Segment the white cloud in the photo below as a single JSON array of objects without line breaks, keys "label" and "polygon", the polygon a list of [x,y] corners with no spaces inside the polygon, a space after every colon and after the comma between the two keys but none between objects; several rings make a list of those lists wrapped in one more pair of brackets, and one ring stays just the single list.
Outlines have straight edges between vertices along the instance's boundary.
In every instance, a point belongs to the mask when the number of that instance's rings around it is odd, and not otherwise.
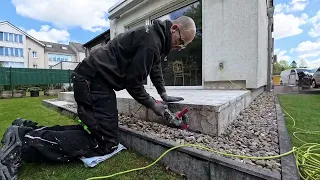
[{"label": "white cloud", "polygon": [[318,60],[305,60],[306,63],[308,68],[319,68],[320,66],[320,59],[316,59]]},{"label": "white cloud", "polygon": [[287,52],[286,50],[281,51],[280,49],[276,49],[274,50],[274,54],[278,55],[277,56],[277,59],[278,61],[285,60],[289,61],[291,58],[291,57],[287,55],[286,56]]},{"label": "white cloud", "polygon": [[275,8],[275,13],[286,12],[286,13],[302,11],[305,9],[309,2],[308,0],[293,0],[288,4],[283,4],[281,3],[276,5]]},{"label": "white cloud", "polygon": [[295,50],[296,52],[305,53],[312,53],[310,52],[320,51],[320,39],[317,39],[319,40],[314,42],[310,41],[305,41],[299,44]]},{"label": "white cloud", "polygon": [[26,17],[34,19],[45,22],[49,22],[62,29],[70,28],[76,26],[80,27],[85,30],[96,32],[109,27],[109,21],[105,17],[108,12],[108,9],[119,0],[96,0],[92,1],[86,0],[45,0],[47,1],[39,0],[11,0],[16,9],[17,14]]},{"label": "white cloud", "polygon": [[317,52],[313,53],[311,53],[303,54],[298,56],[300,59],[304,59],[312,57],[318,57],[320,54],[320,52],[316,53]]},{"label": "white cloud", "polygon": [[51,42],[60,43],[65,43],[69,41],[70,35],[67,30],[60,30],[53,28],[51,28],[51,30],[49,25],[42,25],[39,31],[32,29],[26,31],[28,34],[39,40]]},{"label": "white cloud", "polygon": [[290,53],[293,53],[295,49],[293,48],[291,48],[290,51]]},{"label": "white cloud", "polygon": [[298,35],[302,33],[304,31],[299,27],[307,23],[308,15],[304,13],[299,17],[294,16],[293,14],[289,14],[287,15],[283,13],[279,13],[274,15],[274,37],[276,40],[279,39],[292,36]]},{"label": "white cloud", "polygon": [[320,9],[315,16],[311,18],[310,19],[311,24],[312,22],[313,27],[309,30],[308,34],[312,37],[316,37],[320,36]]}]

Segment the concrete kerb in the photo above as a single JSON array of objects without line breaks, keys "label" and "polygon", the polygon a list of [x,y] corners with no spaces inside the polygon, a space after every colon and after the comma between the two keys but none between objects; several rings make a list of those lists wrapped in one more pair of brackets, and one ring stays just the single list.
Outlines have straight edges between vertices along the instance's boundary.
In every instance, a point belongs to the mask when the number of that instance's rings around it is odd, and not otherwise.
[{"label": "concrete kerb", "polygon": [[[280,173],[258,168],[258,167],[240,162],[202,150],[199,150],[195,148],[187,147],[181,147],[170,152],[160,160],[160,163],[168,167],[173,171],[181,174],[185,174],[188,179],[239,179],[256,180],[260,179],[271,180],[280,180],[281,176]],[[150,135],[127,128],[119,125],[120,131],[120,137],[121,143],[129,149],[131,149],[151,159],[156,159],[167,150],[179,144],[177,144],[168,140],[156,138]],[[55,105],[50,101],[44,100],[43,105],[61,112],[67,112],[71,113],[73,117],[77,117],[75,110],[63,106]]]},{"label": "concrete kerb", "polygon": [[[280,150],[280,154],[282,154],[292,150],[292,146],[291,144],[290,137],[289,137],[285,122],[284,114],[277,96],[275,94],[275,102],[278,128],[279,146]],[[296,164],[295,158],[293,154],[292,154],[282,157],[281,158],[282,180],[300,180],[300,178]]]}]

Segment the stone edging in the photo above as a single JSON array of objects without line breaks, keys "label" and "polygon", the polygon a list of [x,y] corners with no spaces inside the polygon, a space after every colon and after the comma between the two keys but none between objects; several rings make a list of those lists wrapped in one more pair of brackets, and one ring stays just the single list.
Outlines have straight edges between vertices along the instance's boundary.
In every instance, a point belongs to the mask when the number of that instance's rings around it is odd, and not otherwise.
[{"label": "stone edging", "polygon": [[[280,154],[282,154],[292,150],[292,146],[291,144],[290,137],[289,137],[285,122],[284,114],[281,108],[277,95],[275,95],[275,101],[278,129],[279,142]],[[300,180],[300,178],[296,165],[295,158],[293,154],[292,154],[285,156],[281,157],[281,168],[282,180]]]},{"label": "stone edging", "polygon": [[[209,152],[188,147],[181,147],[170,152],[159,162],[170,167],[175,172],[185,174],[190,179],[237,179],[260,180],[260,179],[267,180],[281,180],[280,173],[273,172],[255,167],[255,166],[235,161],[229,158],[223,157]],[[121,143],[129,149],[132,149],[145,156],[156,160],[162,153],[171,148],[178,145],[175,143],[168,140],[156,138],[147,134],[130,129],[119,125]],[[72,109],[61,106],[55,106],[48,101],[44,100],[43,105],[57,110],[64,114],[67,114],[76,117],[76,113]]]}]

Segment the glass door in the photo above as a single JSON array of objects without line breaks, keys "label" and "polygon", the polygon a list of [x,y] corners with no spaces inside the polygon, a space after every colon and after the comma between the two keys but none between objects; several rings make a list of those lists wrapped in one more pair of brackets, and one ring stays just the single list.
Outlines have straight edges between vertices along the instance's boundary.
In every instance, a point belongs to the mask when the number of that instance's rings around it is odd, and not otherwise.
[{"label": "glass door", "polygon": [[[191,17],[195,21],[197,29],[196,37],[191,44],[190,44],[184,49],[180,51],[172,51],[167,58],[163,57],[161,62],[162,70],[165,82],[167,88],[171,89],[181,89],[179,88],[188,89],[202,89],[202,6],[201,2],[198,1],[196,2],[184,7],[163,15],[154,19],[161,20],[174,20],[179,17],[183,15]],[[153,85],[150,86],[154,87]]]}]

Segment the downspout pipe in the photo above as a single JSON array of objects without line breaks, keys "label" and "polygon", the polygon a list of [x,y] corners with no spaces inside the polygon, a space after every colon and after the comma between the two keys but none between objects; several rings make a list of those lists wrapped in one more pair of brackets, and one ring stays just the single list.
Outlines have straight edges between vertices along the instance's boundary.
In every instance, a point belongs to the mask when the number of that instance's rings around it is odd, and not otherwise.
[{"label": "downspout pipe", "polygon": [[268,23],[268,59],[267,76],[267,89],[266,87],[267,92],[270,92],[271,90],[271,70],[272,58],[271,54],[272,46],[272,26],[274,10],[274,7],[269,1],[269,5],[267,9]]}]

